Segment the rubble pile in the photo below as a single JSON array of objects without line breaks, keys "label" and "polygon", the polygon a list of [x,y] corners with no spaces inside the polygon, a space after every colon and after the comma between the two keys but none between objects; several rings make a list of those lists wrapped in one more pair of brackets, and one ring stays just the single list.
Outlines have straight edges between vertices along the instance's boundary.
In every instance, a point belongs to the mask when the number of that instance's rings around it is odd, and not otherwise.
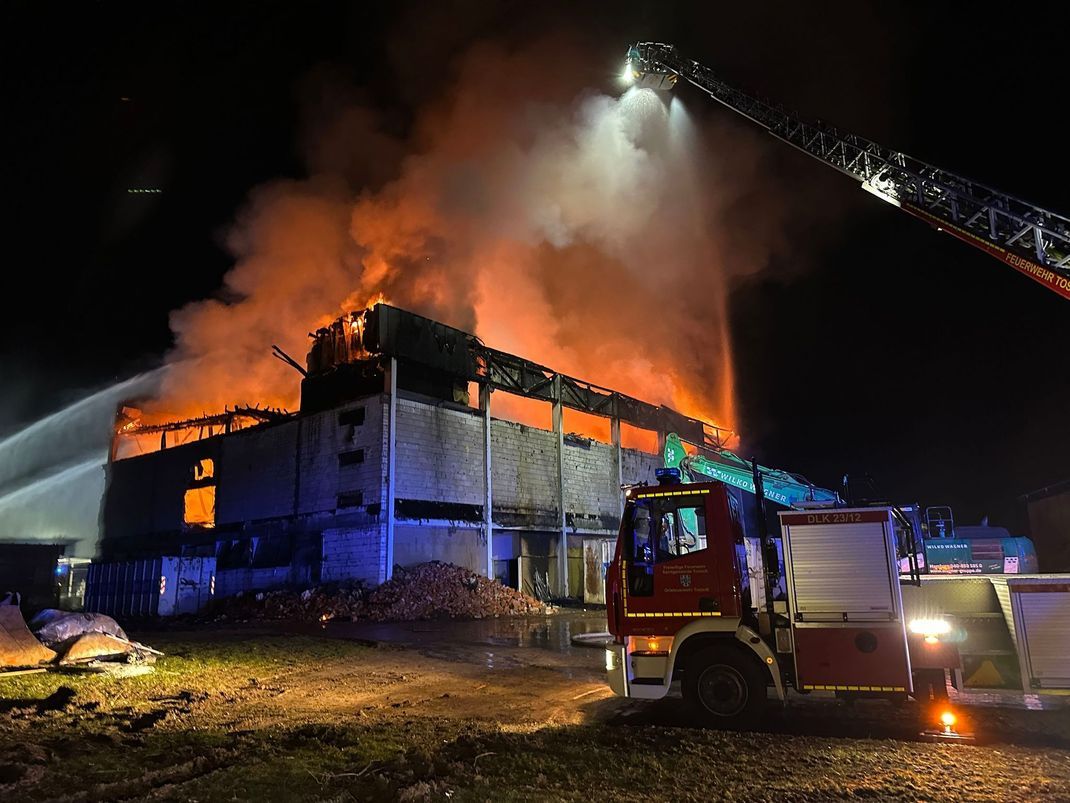
[{"label": "rubble pile", "polygon": [[548,606],[537,600],[498,582],[455,565],[432,562],[419,565],[407,570],[396,569],[393,577],[369,595],[366,608],[366,617],[378,621],[448,618],[477,618],[546,613]]},{"label": "rubble pile", "polygon": [[315,587],[301,592],[282,590],[243,595],[224,601],[223,619],[331,621],[338,620],[395,621],[453,618],[476,619],[549,613],[553,607],[460,566],[434,561],[406,569],[397,566],[392,579],[372,590],[361,585]]},{"label": "rubble pile", "polygon": [[222,612],[217,618],[221,620],[282,620],[327,621],[334,619],[358,619],[363,610],[367,591],[361,584],[319,586],[300,592],[292,590],[280,590],[252,593],[245,593],[220,601]]}]

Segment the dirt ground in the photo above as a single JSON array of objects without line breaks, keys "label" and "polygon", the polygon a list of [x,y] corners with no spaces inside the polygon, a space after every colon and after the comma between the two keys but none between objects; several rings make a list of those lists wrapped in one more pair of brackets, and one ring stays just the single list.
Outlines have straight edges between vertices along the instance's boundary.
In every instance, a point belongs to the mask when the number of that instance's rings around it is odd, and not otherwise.
[{"label": "dirt ground", "polygon": [[602,651],[569,645],[571,634],[603,629],[599,614],[566,614],[522,619],[388,625],[136,631],[134,636],[168,653],[153,674],[124,678],[51,674],[0,679],[0,800],[465,800],[752,800],[805,801],[869,797],[882,800],[1070,800],[1070,711],[1064,697],[1030,702],[1047,710],[993,705],[994,699],[960,700],[960,710],[981,738],[978,744],[930,744],[917,739],[924,711],[916,704],[860,703],[850,708],[833,700],[806,699],[771,713],[761,733],[732,733],[691,728],[680,700],[641,703],[614,698],[603,683]]}]

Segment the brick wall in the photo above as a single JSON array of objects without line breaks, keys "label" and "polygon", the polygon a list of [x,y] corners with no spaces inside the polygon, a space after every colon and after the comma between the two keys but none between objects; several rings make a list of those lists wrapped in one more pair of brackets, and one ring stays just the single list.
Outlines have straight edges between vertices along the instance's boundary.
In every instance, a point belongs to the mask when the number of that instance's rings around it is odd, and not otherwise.
[{"label": "brick wall", "polygon": [[217,525],[292,515],[294,511],[296,479],[297,445],[301,422],[293,421],[278,425],[236,433],[221,439],[219,464],[217,468],[216,521]]},{"label": "brick wall", "polygon": [[[298,474],[298,513],[305,514],[335,511],[339,493],[362,491],[364,506],[381,501],[383,461],[383,406],[381,396],[373,396],[330,411],[309,416],[301,420]],[[359,425],[338,423],[342,413],[364,407],[365,413],[364,422]],[[364,449],[364,462],[340,467],[339,458],[340,453]]]},{"label": "brick wall", "polygon": [[549,511],[558,516],[556,434],[506,421],[492,420],[492,489],[495,508],[517,511]]},{"label": "brick wall", "polygon": [[363,528],[345,529],[327,529],[322,532],[322,551],[321,582],[327,582],[350,579],[356,579],[371,583],[380,583],[386,578],[385,547],[385,524]]},{"label": "brick wall", "polygon": [[471,413],[399,398],[397,405],[397,448],[395,464],[397,479],[395,494],[397,498],[482,505],[484,500],[483,419],[478,410]]}]

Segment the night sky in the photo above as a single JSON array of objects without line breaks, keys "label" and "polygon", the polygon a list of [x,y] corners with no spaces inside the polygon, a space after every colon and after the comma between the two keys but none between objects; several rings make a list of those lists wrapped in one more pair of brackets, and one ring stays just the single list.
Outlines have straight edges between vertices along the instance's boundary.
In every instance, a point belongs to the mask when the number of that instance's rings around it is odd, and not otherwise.
[{"label": "night sky", "polygon": [[[591,87],[611,92],[628,43],[642,38],[670,41],[729,80],[816,117],[1065,214],[1070,213],[1070,170],[1063,117],[1070,74],[1064,51],[1069,12],[1014,5],[1014,24],[973,4],[759,3],[747,4],[555,3],[366,4],[228,3],[209,6],[97,2],[50,8],[41,3],[6,3],[0,13],[2,53],[6,292],[0,296],[0,434],[102,385],[156,364],[170,344],[169,311],[215,292],[231,261],[222,238],[251,188],[270,180],[306,174],[301,145],[311,118],[308,87],[327,78],[378,110],[400,135],[413,123],[414,111],[449,81],[451,60],[475,41],[491,39],[509,44],[563,29],[589,44]],[[844,472],[869,473],[892,500],[953,504],[960,522],[991,514],[994,522],[1020,526],[1018,494],[1070,477],[1070,385],[1065,345],[1070,339],[1070,304],[998,262],[880,202],[829,168],[785,146],[770,149],[786,193],[804,192],[824,207],[791,234],[797,250],[732,292],[732,323],[745,449],[832,488]],[[687,86],[680,90],[694,119],[725,118],[731,114]]]}]

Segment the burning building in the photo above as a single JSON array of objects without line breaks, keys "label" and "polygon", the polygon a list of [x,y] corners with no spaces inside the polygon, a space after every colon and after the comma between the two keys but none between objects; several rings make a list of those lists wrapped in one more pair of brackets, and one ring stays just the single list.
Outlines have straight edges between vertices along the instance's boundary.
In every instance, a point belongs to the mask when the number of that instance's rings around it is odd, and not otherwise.
[{"label": "burning building", "polygon": [[[298,413],[245,408],[199,419],[149,427],[125,422],[116,440],[160,435],[160,450],[130,457],[114,449],[102,512],[101,559],[116,561],[168,556],[216,558],[215,594],[225,596],[245,590],[345,580],[384,581],[394,568],[436,559],[462,565],[530,592],[543,585],[560,596],[582,596],[584,541],[615,538],[621,509],[620,484],[653,479],[660,455],[621,445],[622,426],[657,433],[659,447],[668,431],[697,447],[718,447],[726,433],[707,423],[559,373],[525,359],[490,348],[473,335],[383,303],[342,318],[314,333],[305,368],[286,358],[303,375]],[[543,403],[552,411],[550,430],[492,417],[492,396],[504,393]],[[565,432],[566,409],[609,421],[609,443]],[[167,434],[178,429],[199,434],[185,443]]]}]

